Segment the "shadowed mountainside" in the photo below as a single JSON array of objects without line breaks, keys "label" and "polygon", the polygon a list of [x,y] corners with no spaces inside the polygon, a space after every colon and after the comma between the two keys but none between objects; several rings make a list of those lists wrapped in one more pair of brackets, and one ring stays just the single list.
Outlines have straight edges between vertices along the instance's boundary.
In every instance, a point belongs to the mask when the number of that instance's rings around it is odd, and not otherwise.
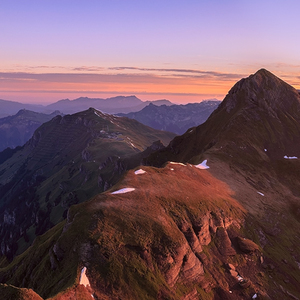
[{"label": "shadowed mountainside", "polygon": [[57,115],[62,114],[58,111],[56,111],[51,114],[44,114],[22,109],[15,115],[3,118],[0,119],[0,152],[7,148],[13,148],[24,145],[31,137],[36,129],[42,124],[50,120]]},{"label": "shadowed mountainside", "polygon": [[[15,253],[23,251],[32,242],[36,235],[44,232],[62,219],[70,205],[82,202],[107,189],[118,180],[129,166],[133,167],[139,164],[141,159],[146,155],[162,146],[158,142],[146,151],[147,146],[158,140],[166,144],[173,138],[174,134],[155,130],[141,124],[134,120],[108,115],[92,109],[72,115],[58,116],[38,128],[31,139],[22,147],[13,151],[0,153],[0,161],[4,161],[0,166],[0,214],[3,221],[0,225],[1,247],[1,253],[11,256]],[[141,152],[145,151],[145,155]]]}]

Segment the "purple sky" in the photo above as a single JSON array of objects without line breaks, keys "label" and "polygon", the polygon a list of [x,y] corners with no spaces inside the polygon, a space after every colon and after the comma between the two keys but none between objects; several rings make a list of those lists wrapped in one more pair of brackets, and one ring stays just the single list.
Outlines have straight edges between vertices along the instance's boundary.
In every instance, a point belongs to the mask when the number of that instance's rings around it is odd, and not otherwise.
[{"label": "purple sky", "polygon": [[164,1],[88,0],[84,1],[68,0],[10,1],[0,0],[0,34],[1,40],[0,99],[14,100],[22,102],[52,102],[64,98],[76,98],[81,96],[104,97],[135,94],[143,100],[166,98],[174,102],[197,102],[207,98],[223,98],[233,83],[263,67],[300,89],[300,61],[299,20],[300,2],[295,0],[274,1],[236,1],[232,0],[214,1]]}]

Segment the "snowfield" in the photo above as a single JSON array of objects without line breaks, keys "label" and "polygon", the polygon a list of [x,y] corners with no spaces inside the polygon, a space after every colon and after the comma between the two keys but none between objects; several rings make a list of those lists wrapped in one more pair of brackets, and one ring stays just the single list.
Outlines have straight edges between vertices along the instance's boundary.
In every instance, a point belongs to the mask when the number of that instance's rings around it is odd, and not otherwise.
[{"label": "snowfield", "polygon": [[121,189],[113,192],[110,194],[122,194],[134,191],[136,189],[134,188],[123,188]]},{"label": "snowfield", "polygon": [[84,267],[81,272],[80,278],[80,282],[78,282],[86,287],[91,285],[90,284],[89,280],[86,275],[86,267]]},{"label": "snowfield", "polygon": [[138,175],[146,173],[147,172],[142,169],[138,169],[140,170],[136,170],[135,173],[134,171],[135,175]]},{"label": "snowfield", "polygon": [[170,164],[176,164],[184,166],[187,166],[183,163],[177,162],[170,162]]},{"label": "snowfield", "polygon": [[294,156],[292,157],[284,156],[284,159],[298,159],[298,157]]},{"label": "snowfield", "polygon": [[194,166],[197,168],[202,169],[206,169],[210,168],[207,164],[207,160],[204,160],[203,162],[197,165]]}]

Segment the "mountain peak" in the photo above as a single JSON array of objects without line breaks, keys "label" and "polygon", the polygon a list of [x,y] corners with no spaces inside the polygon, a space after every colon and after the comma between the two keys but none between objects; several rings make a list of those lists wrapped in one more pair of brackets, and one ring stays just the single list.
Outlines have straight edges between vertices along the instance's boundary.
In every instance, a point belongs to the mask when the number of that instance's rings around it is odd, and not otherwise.
[{"label": "mountain peak", "polygon": [[229,112],[235,108],[258,106],[258,107],[273,111],[279,109],[283,110],[288,109],[294,104],[300,100],[299,93],[291,86],[276,76],[272,73],[265,69],[260,69],[254,74],[242,79],[235,84],[229,92],[223,101],[227,112]]}]

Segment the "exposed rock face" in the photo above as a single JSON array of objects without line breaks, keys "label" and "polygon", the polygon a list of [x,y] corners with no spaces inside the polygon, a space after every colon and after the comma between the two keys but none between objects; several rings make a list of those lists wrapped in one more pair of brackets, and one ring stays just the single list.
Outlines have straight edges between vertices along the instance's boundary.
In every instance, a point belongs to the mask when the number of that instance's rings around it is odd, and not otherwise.
[{"label": "exposed rock face", "polygon": [[248,253],[255,252],[253,251],[259,250],[259,246],[257,244],[250,240],[245,238],[239,237],[237,237],[237,241],[240,248],[243,252]]},{"label": "exposed rock face", "polygon": [[218,250],[220,251],[221,255],[227,255],[225,256],[231,255],[235,255],[236,253],[237,252],[233,249],[231,241],[228,236],[227,232],[224,227],[218,227],[217,231],[216,232],[216,239]]}]

